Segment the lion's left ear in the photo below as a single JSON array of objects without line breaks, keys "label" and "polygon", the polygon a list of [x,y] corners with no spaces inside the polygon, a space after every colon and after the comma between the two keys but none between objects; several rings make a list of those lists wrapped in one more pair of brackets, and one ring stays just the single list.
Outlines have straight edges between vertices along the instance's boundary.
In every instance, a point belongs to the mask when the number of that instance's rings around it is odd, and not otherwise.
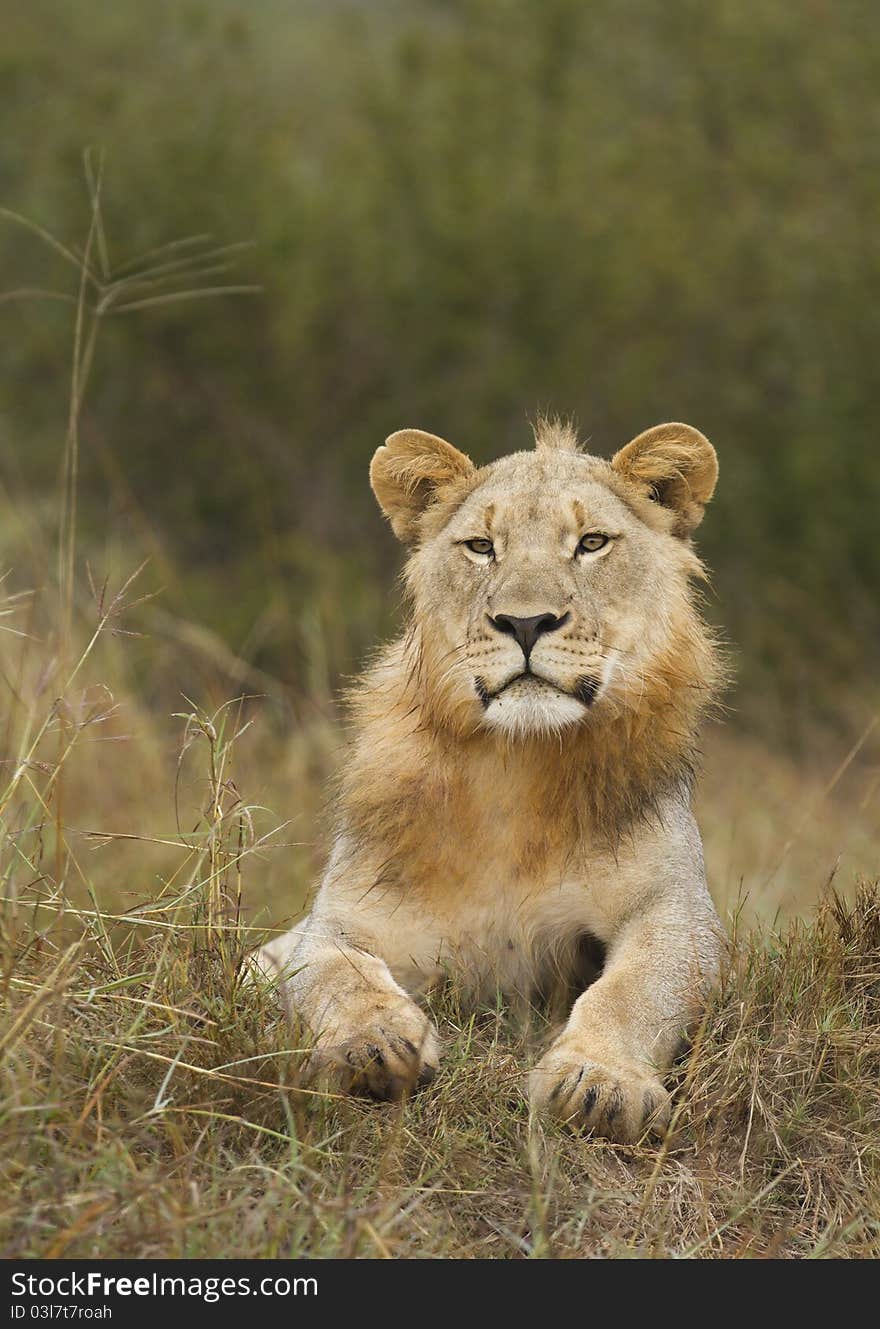
[{"label": "lion's left ear", "polygon": [[427,507],[436,499],[444,486],[471,474],[475,468],[471,460],[443,439],[420,430],[406,429],[392,434],[373,456],[370,468],[371,486],[381,508],[388,518],[397,537],[406,543],[414,540],[418,533],[418,520]]},{"label": "lion's left ear", "polygon": [[675,513],[674,533],[683,537],[688,536],[699,524],[704,514],[704,508],[714,492],[718,474],[717,456],[711,443],[697,430],[683,423],[668,423],[656,426],[642,433],[624,447],[612,458],[611,465],[622,478],[641,487],[655,500]]}]

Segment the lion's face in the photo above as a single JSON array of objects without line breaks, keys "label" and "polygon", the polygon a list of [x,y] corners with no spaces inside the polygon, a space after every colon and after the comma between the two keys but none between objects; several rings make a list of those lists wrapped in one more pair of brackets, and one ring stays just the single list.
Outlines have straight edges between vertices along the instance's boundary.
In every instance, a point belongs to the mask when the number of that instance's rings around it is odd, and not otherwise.
[{"label": "lion's face", "polygon": [[[677,428],[647,448],[637,439],[610,464],[577,451],[567,430],[550,429],[534,452],[514,454],[478,471],[449,445],[411,431],[392,437],[373,463],[373,485],[400,535],[417,541],[407,571],[423,653],[424,685],[442,697],[444,711],[514,737],[553,733],[638,694],[655,660],[667,649],[671,627],[688,608],[687,579],[699,566],[686,537],[714,486],[714,452],[702,436],[682,425]],[[402,485],[389,475],[382,453],[392,450],[401,439],[411,474]],[[700,474],[686,474],[682,449],[699,461]],[[440,465],[444,479],[431,485],[424,473],[432,465]],[[661,445],[665,465],[657,464]]]},{"label": "lion's face", "polygon": [[555,730],[583,720],[591,707],[600,705],[616,685],[635,678],[658,635],[657,597],[666,591],[656,567],[663,536],[645,526],[611,490],[594,477],[590,461],[576,453],[538,452],[507,458],[487,469],[486,479],[462,504],[447,525],[421,548],[414,561],[416,604],[432,615],[462,691],[467,688],[484,724],[515,734]]}]

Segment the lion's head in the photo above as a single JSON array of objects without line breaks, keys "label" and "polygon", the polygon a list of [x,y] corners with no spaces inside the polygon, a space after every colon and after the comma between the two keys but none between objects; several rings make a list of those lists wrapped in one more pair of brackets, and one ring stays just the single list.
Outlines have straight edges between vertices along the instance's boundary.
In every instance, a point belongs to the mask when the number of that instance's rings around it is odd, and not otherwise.
[{"label": "lion's head", "polygon": [[711,654],[689,591],[689,581],[702,570],[689,538],[714,490],[718,470],[714,448],[699,431],[682,424],[662,424],[638,436],[608,462],[582,452],[569,426],[544,422],[536,430],[536,449],[507,456],[480,469],[446,441],[414,429],[395,432],[375,454],[371,468],[372,487],[397,536],[411,547],[406,576],[413,604],[413,663],[422,696],[434,718],[461,731],[493,730],[515,739],[547,735],[572,726],[591,726],[600,716],[638,710],[646,694],[707,681]]}]

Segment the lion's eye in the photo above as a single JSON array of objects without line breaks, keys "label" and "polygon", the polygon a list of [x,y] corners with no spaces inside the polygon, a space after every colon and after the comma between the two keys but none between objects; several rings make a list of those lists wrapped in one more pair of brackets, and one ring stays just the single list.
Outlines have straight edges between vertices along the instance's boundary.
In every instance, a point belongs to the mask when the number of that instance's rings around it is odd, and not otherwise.
[{"label": "lion's eye", "polygon": [[588,533],[582,537],[578,545],[577,550],[578,554],[596,552],[606,546],[609,542],[609,537],[603,533]]},{"label": "lion's eye", "polygon": [[475,554],[486,556],[491,556],[494,552],[494,547],[491,540],[484,538],[477,538],[464,541],[465,546]]}]

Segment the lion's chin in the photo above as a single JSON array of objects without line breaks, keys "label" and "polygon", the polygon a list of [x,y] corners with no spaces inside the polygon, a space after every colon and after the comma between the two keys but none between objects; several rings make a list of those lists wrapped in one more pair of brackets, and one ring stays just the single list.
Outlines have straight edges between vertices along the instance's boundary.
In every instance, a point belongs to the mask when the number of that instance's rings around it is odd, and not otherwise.
[{"label": "lion's chin", "polygon": [[580,722],[587,713],[587,707],[574,697],[536,678],[529,677],[515,680],[490,700],[483,717],[484,724],[513,738],[521,738],[552,735],[573,724]]}]

